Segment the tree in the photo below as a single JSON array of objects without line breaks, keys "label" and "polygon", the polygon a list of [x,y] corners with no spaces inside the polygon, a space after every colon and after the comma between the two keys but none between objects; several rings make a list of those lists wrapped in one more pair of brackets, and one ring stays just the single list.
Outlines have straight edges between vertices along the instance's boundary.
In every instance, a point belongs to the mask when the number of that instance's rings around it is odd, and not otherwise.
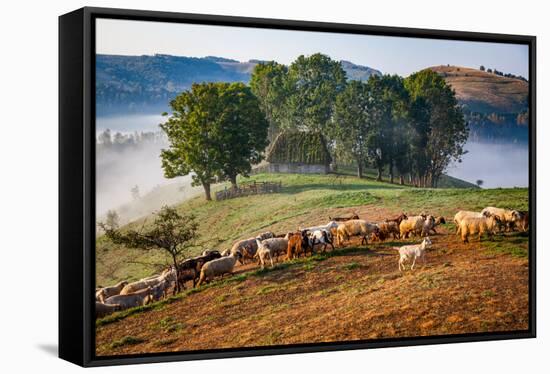
[{"label": "tree", "polygon": [[480,179],[476,180],[476,184],[479,188],[480,187],[483,185],[484,181]]},{"label": "tree", "polygon": [[460,161],[462,155],[466,153],[463,148],[469,134],[469,130],[455,96],[454,92],[438,74],[430,70],[423,70],[405,78],[405,85],[411,97],[413,125],[416,129],[419,138],[414,144],[416,148],[412,159],[420,160],[418,167],[420,179],[419,184],[425,187],[429,186],[436,187],[439,179],[448,165],[454,161]]},{"label": "tree", "polygon": [[251,170],[251,165],[259,163],[263,157],[263,152],[268,144],[267,138],[269,125],[260,109],[259,102],[250,89],[240,82],[220,87],[219,97],[223,107],[219,125],[220,126],[218,135],[221,170],[217,175],[219,179],[229,179],[233,187],[237,189],[237,175],[248,176]]},{"label": "tree", "polygon": [[163,172],[168,179],[192,173],[192,185],[203,185],[206,200],[211,200],[210,185],[218,179],[229,179],[235,188],[237,174],[241,173],[246,175],[251,169],[251,164],[261,161],[263,151],[267,144],[267,132],[268,124],[259,107],[259,101],[243,83],[205,83],[193,85],[190,91],[185,91],[171,101],[172,113],[166,122],[160,125],[165,133],[171,146],[161,151]]},{"label": "tree", "polygon": [[140,198],[140,192],[139,187],[138,185],[134,185],[136,186],[132,187],[131,192],[132,198],[135,200],[139,200]]},{"label": "tree", "polygon": [[116,210],[108,210],[106,214],[106,216],[105,225],[113,229],[118,229],[119,227],[119,216]]},{"label": "tree", "polygon": [[485,71],[485,69],[484,65],[481,65],[479,69],[481,71]]},{"label": "tree", "polygon": [[286,66],[273,61],[256,64],[250,79],[250,86],[252,91],[259,101],[261,109],[269,123],[268,139],[273,141],[283,125],[285,109],[285,105],[287,89],[286,84],[288,70]]},{"label": "tree", "polygon": [[106,237],[116,244],[125,246],[129,248],[135,248],[145,250],[150,250],[157,249],[165,251],[171,258],[173,265],[176,270],[176,291],[180,292],[179,281],[177,273],[178,258],[186,252],[197,235],[197,230],[198,226],[193,215],[181,215],[175,208],[164,206],[156,215],[156,217],[152,225],[146,229],[138,230],[131,229],[124,231],[111,227],[104,223],[97,224],[105,231]]},{"label": "tree", "polygon": [[368,138],[371,134],[373,130],[370,122],[369,113],[369,92],[367,84],[360,81],[350,81],[342,92],[337,96],[334,110],[335,136],[338,141],[338,149],[356,162],[357,166],[357,177],[363,178],[363,170],[367,159],[368,149]]},{"label": "tree", "polygon": [[397,161],[400,152],[405,152],[406,140],[404,136],[407,132],[404,125],[407,119],[409,97],[403,83],[403,79],[396,75],[385,75],[381,77],[373,76],[368,81],[371,100],[371,120],[376,130],[376,136],[371,137],[371,156],[378,171],[377,180],[381,180],[384,165],[388,165],[390,181],[392,184],[394,180],[394,167]]},{"label": "tree", "polygon": [[287,78],[288,92],[285,110],[287,126],[291,126],[300,130],[320,131],[326,136],[330,136],[329,129],[332,118],[335,101],[338,94],[343,91],[346,85],[346,75],[340,63],[323,54],[318,53],[307,57],[301,55],[289,66]]}]

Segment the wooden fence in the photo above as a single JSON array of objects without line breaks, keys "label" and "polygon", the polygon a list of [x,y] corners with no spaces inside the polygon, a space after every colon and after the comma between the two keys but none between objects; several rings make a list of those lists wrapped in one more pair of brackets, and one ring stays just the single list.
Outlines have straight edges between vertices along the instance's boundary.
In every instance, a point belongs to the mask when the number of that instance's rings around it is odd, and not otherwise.
[{"label": "wooden fence", "polygon": [[245,196],[280,192],[282,186],[282,182],[257,182],[256,181],[249,183],[242,183],[239,187],[235,189],[226,187],[224,190],[216,192],[216,200],[222,200]]}]

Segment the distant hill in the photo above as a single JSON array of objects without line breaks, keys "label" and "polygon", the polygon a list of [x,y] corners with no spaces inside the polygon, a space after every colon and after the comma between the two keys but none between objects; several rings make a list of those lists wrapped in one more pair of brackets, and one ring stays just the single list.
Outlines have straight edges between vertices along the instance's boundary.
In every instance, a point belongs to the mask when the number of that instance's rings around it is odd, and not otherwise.
[{"label": "distant hill", "polygon": [[[98,115],[119,112],[160,112],[167,109],[169,100],[181,92],[191,87],[193,82],[248,82],[255,66],[263,61],[254,59],[245,62],[214,56],[209,56],[202,58],[186,57],[166,55],[140,56],[100,55],[96,56],[96,95],[97,111]],[[364,66],[354,64],[348,61],[342,61],[343,68],[351,79],[366,80],[372,75],[381,75],[380,71]]]},{"label": "distant hill", "polygon": [[515,78],[510,78],[483,71],[476,69],[453,66],[437,66],[429,68],[438,73],[444,78],[446,82],[452,86],[456,93],[458,100],[468,108],[471,112],[504,114],[509,113],[519,113],[525,111],[528,106],[528,82]]},{"label": "distant hill", "polygon": [[508,77],[470,68],[455,66],[443,66],[429,67],[442,76],[449,85],[455,90],[459,103],[463,105],[463,110],[465,114],[465,119],[470,123],[471,138],[488,139],[500,139],[504,138],[515,141],[526,141],[528,136],[527,126],[528,122],[528,98],[529,86],[528,82],[519,78]]}]

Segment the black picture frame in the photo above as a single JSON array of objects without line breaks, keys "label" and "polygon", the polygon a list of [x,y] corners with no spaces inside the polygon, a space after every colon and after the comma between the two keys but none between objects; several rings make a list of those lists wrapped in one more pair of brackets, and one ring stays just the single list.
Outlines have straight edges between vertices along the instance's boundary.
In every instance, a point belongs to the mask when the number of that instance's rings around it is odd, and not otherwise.
[{"label": "black picture frame", "polygon": [[[536,338],[536,37],[530,36],[389,27],[302,21],[149,11],[85,7],[59,17],[59,357],[82,366],[99,366],[251,356],[403,346],[527,338]],[[247,27],[409,37],[522,44],[529,47],[529,206],[530,219],[529,244],[529,330],[522,331],[436,336],[318,344],[305,344],[251,348],[246,348],[106,357],[95,357],[94,293],[95,285],[95,71],[95,22],[96,18],[106,18]]]}]

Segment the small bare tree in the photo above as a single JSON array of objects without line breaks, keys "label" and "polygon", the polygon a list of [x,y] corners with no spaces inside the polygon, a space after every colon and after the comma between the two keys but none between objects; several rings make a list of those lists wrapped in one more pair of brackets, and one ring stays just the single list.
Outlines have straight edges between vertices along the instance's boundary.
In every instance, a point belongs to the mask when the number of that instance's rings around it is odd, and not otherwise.
[{"label": "small bare tree", "polygon": [[156,215],[155,220],[150,228],[138,230],[121,230],[111,227],[104,223],[99,223],[99,225],[105,232],[105,234],[113,243],[123,245],[129,248],[135,248],[144,250],[159,249],[163,250],[169,254],[172,260],[174,268],[176,271],[176,291],[179,292],[180,290],[177,268],[179,256],[183,254],[190,248],[193,241],[197,235],[197,230],[198,226],[193,215],[183,215],[177,212],[175,208],[164,206]]}]

